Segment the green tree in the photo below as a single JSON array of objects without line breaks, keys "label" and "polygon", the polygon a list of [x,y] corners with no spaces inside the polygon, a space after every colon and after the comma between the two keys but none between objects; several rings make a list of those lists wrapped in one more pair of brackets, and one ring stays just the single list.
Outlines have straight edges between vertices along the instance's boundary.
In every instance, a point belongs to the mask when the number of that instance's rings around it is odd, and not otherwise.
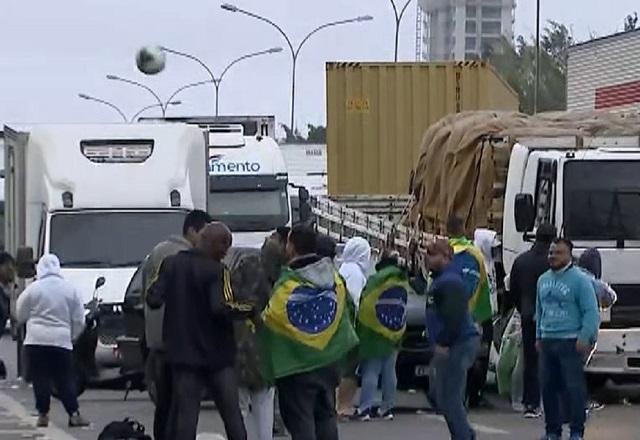
[{"label": "green tree", "polygon": [[307,143],[314,144],[326,144],[326,127],[320,125],[316,126],[309,124],[308,125]]},{"label": "green tree", "polygon": [[[540,50],[540,74],[538,102],[538,111],[566,110],[566,94],[568,49],[574,42],[568,28],[562,24],[550,20],[541,35]],[[519,95],[520,99],[520,110],[531,115],[534,110],[534,95],[536,72],[536,49],[534,40],[519,36],[514,47],[505,38],[496,46],[484,49],[483,58],[488,60]]]},{"label": "green tree", "polygon": [[626,16],[624,24],[624,28],[625,32],[633,31],[637,28],[638,22],[639,17],[637,12],[632,13]]},{"label": "green tree", "polygon": [[285,143],[306,143],[306,139],[300,134],[299,130],[292,130],[289,126],[285,124],[281,124],[281,126],[285,132]]}]

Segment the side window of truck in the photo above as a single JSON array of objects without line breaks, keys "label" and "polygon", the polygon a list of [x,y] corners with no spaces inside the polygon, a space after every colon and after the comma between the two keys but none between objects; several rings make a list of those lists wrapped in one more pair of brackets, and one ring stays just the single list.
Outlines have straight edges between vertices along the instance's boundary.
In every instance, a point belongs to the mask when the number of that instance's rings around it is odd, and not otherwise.
[{"label": "side window of truck", "polygon": [[536,225],[543,223],[555,223],[555,199],[556,193],[555,188],[556,184],[557,162],[551,159],[540,159],[538,166],[536,185],[535,201],[536,207]]}]

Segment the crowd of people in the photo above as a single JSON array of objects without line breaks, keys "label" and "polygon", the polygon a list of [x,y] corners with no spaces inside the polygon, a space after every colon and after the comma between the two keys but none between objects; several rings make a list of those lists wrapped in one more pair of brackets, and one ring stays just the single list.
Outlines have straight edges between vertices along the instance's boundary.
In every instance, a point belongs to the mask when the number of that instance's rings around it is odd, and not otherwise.
[{"label": "crowd of people", "polygon": [[[435,239],[416,258],[417,266],[411,274],[393,251],[386,251],[374,262],[368,241],[358,237],[350,239],[337,259],[335,242],[304,224],[276,230],[260,249],[232,248],[232,232],[222,223],[213,221],[206,212],[193,211],[186,217],[181,236],[171,237],[156,246],[144,262],[145,343],[149,350],[146,375],[155,397],[154,436],[155,440],[195,440],[202,399],[214,399],[229,440],[246,440],[248,425],[256,440],[272,439],[280,421],[294,440],[337,440],[340,420],[393,420],[397,385],[396,361],[406,328],[408,296],[415,293],[426,296],[426,335],[433,349],[429,399],[435,410],[444,417],[453,439],[476,439],[465,408],[479,404],[486,381],[493,330],[492,320],[498,311],[496,277],[492,256],[496,232],[477,230],[473,241],[465,237],[464,222],[452,216],[447,225],[449,239]],[[595,346],[599,324],[599,307],[615,302],[615,293],[601,281],[599,253],[589,249],[574,266],[571,241],[557,237],[552,225],[539,225],[534,246],[516,259],[509,277],[510,296],[522,318],[524,364],[524,416],[540,417],[543,402],[547,440],[561,439],[563,423],[569,423],[572,440],[583,438],[587,392],[583,372],[584,362]],[[52,382],[56,385],[72,426],[84,426],[66,364],[71,361],[72,342],[83,326],[83,306],[75,289],[61,278],[59,262],[54,255],[43,255],[38,265],[38,279],[18,298],[17,319],[27,324],[26,352],[36,366],[32,374],[39,426],[47,426]],[[359,377],[362,383],[359,401],[355,403]],[[380,383],[382,400],[376,399]]]}]

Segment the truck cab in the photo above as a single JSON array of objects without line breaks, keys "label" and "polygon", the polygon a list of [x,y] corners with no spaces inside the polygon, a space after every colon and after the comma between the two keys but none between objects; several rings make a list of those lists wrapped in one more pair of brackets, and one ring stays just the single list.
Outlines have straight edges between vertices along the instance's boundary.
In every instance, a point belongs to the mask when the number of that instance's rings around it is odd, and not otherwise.
[{"label": "truck cab", "polygon": [[8,164],[5,191],[7,204],[5,232],[8,251],[16,255],[20,249],[30,248],[36,260],[42,255],[52,253],[60,259],[63,276],[77,288],[86,304],[92,299],[97,279],[104,278],[104,285],[96,292],[103,312],[96,355],[97,363],[107,367],[118,365],[115,338],[124,333],[121,314],[125,291],[134,272],[151,249],[159,242],[181,231],[184,218],[191,209],[206,209],[207,199],[206,148],[201,131],[195,127],[174,124],[156,125],[43,125],[20,131],[5,127],[5,163]]},{"label": "truck cab", "polygon": [[209,190],[208,201],[209,212],[214,219],[224,222],[233,232],[233,247],[260,248],[267,237],[277,228],[291,224],[291,206],[289,194],[287,170],[282,152],[273,138],[259,135],[245,135],[243,126],[239,124],[212,124],[207,129],[206,136],[208,143]]},{"label": "truck cab", "polygon": [[603,280],[610,284],[618,294],[618,301],[607,313],[603,312],[597,349],[586,371],[593,374],[611,376],[623,380],[640,376],[640,274],[636,268],[640,257],[640,146],[638,137],[601,138],[565,137],[561,138],[521,139],[512,149],[505,196],[505,212],[503,236],[503,259],[508,274],[517,255],[527,250],[536,227],[543,222],[554,224],[560,233],[575,243],[575,258],[587,248],[597,248],[602,256]]}]

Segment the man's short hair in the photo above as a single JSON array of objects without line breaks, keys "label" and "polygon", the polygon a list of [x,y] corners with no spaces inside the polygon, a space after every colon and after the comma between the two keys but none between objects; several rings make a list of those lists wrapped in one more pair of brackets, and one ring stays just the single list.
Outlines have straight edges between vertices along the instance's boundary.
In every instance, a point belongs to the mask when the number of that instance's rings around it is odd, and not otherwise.
[{"label": "man's short hair", "polygon": [[200,232],[207,224],[212,222],[211,216],[207,213],[201,210],[194,210],[189,212],[185,219],[183,224],[183,228],[182,232],[185,237],[188,233],[189,229],[192,229],[196,232]]},{"label": "man's short hair", "polygon": [[459,237],[464,236],[465,232],[465,222],[460,217],[453,215],[448,218],[446,228],[447,226],[447,235],[454,237]]},{"label": "man's short hair", "polygon": [[7,252],[3,252],[0,252],[0,266],[10,263],[15,265],[15,261],[13,257]]},{"label": "man's short hair", "polygon": [[324,234],[318,234],[316,240],[316,253],[321,257],[327,257],[333,260],[336,256],[336,252],[337,244],[335,240],[329,236]]},{"label": "man's short hair", "polygon": [[288,239],[292,244],[295,251],[298,255],[307,255],[316,253],[317,249],[317,235],[313,228],[304,224],[299,224],[292,227]]},{"label": "man's short hair", "polygon": [[427,253],[430,255],[443,255],[450,259],[453,257],[454,251],[450,244],[446,239],[439,238],[427,244]]},{"label": "man's short hair", "polygon": [[555,226],[549,223],[543,223],[539,225],[536,231],[536,241],[547,244],[550,244],[557,236],[557,230]]},{"label": "man's short hair", "polygon": [[558,245],[562,244],[568,247],[569,251],[573,253],[574,246],[573,242],[567,238],[561,237],[557,238],[554,238],[552,242],[553,244]]}]

